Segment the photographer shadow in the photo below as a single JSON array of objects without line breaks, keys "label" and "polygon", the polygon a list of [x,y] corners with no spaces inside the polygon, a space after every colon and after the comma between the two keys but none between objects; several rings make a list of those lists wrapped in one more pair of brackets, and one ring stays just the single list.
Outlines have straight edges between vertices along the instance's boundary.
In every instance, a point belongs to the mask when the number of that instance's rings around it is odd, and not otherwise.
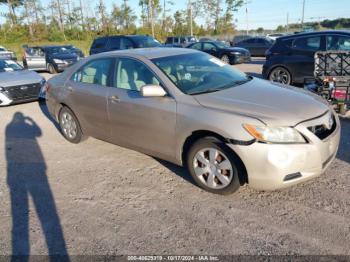
[{"label": "photographer shadow", "polygon": [[29,230],[29,199],[31,198],[33,203],[43,231],[51,260],[56,256],[60,256],[59,260],[69,261],[65,242],[61,226],[54,199],[46,174],[47,169],[44,158],[37,140],[42,134],[41,130],[37,124],[30,118],[25,116],[20,112],[16,112],[11,122],[6,126],[6,146],[7,172],[7,182],[10,190],[12,221],[12,260],[28,261],[30,253]]}]

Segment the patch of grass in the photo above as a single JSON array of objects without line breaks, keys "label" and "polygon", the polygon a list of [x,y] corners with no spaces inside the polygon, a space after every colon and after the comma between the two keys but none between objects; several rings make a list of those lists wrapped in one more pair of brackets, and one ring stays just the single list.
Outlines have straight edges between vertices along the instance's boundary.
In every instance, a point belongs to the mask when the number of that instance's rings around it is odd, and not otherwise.
[{"label": "patch of grass", "polygon": [[75,46],[83,51],[86,57],[89,53],[89,51],[92,41],[93,40],[71,40],[73,41],[58,42],[42,41],[38,42],[18,43],[12,43],[0,42],[0,45],[5,47],[6,48],[15,52],[19,61],[21,59],[23,53],[23,49],[22,46],[26,44],[29,46],[51,45],[66,45],[70,44]]}]

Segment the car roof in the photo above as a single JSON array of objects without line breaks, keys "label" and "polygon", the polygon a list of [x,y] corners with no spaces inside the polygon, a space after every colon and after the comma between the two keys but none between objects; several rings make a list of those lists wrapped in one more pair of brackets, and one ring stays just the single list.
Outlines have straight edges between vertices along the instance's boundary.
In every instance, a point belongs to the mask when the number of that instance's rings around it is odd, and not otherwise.
[{"label": "car roof", "polygon": [[120,55],[144,57],[148,59],[160,58],[164,57],[180,55],[186,54],[197,53],[200,51],[186,48],[178,48],[156,47],[154,48],[143,48],[131,49],[115,51],[107,52],[96,55],[97,58],[97,56]]},{"label": "car roof", "polygon": [[95,38],[94,40],[103,39],[107,39],[115,37],[127,37],[131,38],[142,37],[152,37],[148,35],[111,35],[109,36],[103,36]]},{"label": "car roof", "polygon": [[303,36],[309,36],[323,34],[335,34],[337,33],[350,35],[350,31],[346,30],[324,30],[322,31],[304,32],[302,32],[290,35],[282,36],[278,38],[278,39],[282,40],[292,38]]}]

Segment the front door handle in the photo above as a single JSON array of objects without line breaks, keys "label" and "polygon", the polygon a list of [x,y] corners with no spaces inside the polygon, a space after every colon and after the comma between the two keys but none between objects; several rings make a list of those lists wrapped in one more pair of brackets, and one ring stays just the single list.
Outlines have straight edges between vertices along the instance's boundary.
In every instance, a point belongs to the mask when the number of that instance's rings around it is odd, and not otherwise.
[{"label": "front door handle", "polygon": [[111,96],[110,99],[111,101],[115,103],[120,102],[120,98],[119,97],[114,95],[115,96]]},{"label": "front door handle", "polygon": [[72,92],[73,92],[73,88],[70,86],[68,86],[66,87],[67,91]]}]

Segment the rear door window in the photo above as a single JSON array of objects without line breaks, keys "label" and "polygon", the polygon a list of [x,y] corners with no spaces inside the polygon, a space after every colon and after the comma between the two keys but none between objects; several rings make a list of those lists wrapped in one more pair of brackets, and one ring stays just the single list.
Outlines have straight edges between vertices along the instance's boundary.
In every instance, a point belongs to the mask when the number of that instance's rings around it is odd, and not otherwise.
[{"label": "rear door window", "polygon": [[119,37],[111,37],[109,40],[109,48],[113,50],[119,50],[120,48],[120,42],[121,42]]},{"label": "rear door window", "polygon": [[321,37],[319,36],[314,36],[312,37],[301,37],[296,39],[293,44],[293,48],[302,50],[311,51],[317,51],[321,49]]},{"label": "rear door window", "polygon": [[129,39],[124,37],[120,39],[120,49],[133,49],[134,47],[133,42]]},{"label": "rear door window", "polygon": [[327,36],[327,50],[335,50],[346,51],[350,51],[350,36],[343,36],[337,35],[333,35],[331,36]]},{"label": "rear door window", "polygon": [[172,37],[168,37],[166,40],[166,44],[172,44],[173,42],[173,38]]},{"label": "rear door window", "polygon": [[110,74],[114,59],[110,58],[105,58],[107,59],[99,59],[89,62],[81,68],[75,73],[73,75],[71,79],[71,80],[75,82],[79,82],[87,84],[91,84],[103,86],[109,86],[110,84]]}]

